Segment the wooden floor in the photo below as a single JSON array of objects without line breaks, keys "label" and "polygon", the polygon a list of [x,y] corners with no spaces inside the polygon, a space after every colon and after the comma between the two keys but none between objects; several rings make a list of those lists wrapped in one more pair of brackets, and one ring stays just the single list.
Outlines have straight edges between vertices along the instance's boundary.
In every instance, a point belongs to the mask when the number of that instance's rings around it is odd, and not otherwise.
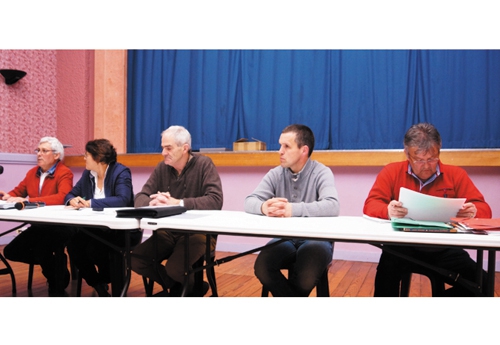
[{"label": "wooden floor", "polygon": [[[330,297],[373,297],[373,285],[376,268],[376,263],[335,260],[330,267],[329,274]],[[223,264],[215,268],[218,293],[220,297],[260,297],[261,286],[254,274],[253,267],[256,255],[248,255]],[[28,271],[28,265],[16,262],[10,262],[15,274],[18,297],[25,297],[29,296],[27,289]],[[431,297],[430,284],[428,278],[413,274],[410,293],[410,297]],[[46,283],[39,266],[35,266],[32,291],[33,297],[44,297],[48,296]],[[131,282],[127,297],[144,297],[145,293],[141,277],[133,272]],[[0,296],[7,297],[13,296],[10,276],[3,274],[0,278]],[[95,291],[83,282],[82,291],[82,297],[89,297],[96,296]],[[76,281],[72,281],[66,290],[70,296],[76,296]],[[496,287],[495,296],[500,295],[500,273],[496,273]],[[218,259],[235,253],[217,252]],[[155,292],[159,292],[159,287],[155,284]],[[310,294],[315,297],[315,290]],[[0,261],[0,269],[4,267]],[[207,296],[211,295],[210,290]],[[4,247],[0,246],[1,251]]]}]

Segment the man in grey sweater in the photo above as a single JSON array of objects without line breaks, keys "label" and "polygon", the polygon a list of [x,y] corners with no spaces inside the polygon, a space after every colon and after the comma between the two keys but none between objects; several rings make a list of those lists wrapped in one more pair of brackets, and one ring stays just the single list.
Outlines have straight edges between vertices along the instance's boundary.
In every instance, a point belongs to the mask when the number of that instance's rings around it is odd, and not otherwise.
[{"label": "man in grey sweater", "polygon": [[[221,210],[223,202],[223,197],[221,181],[215,166],[209,157],[191,154],[191,136],[185,128],[180,126],[171,126],[162,133],[162,154],[165,160],[159,163],[140,192],[135,197],[134,203],[135,207],[145,206],[182,205],[187,209],[210,210]],[[182,283],[184,279],[184,242],[185,238],[183,234],[165,230],[160,230],[156,232],[157,238],[157,247],[151,237],[134,249],[132,259],[132,270],[159,283],[164,289],[163,295],[168,295],[175,283]],[[189,236],[189,262],[191,266],[205,253],[206,243],[206,236],[202,234],[194,234]],[[193,275],[190,275],[189,293],[193,286]],[[215,249],[215,240],[212,236],[212,249]],[[161,265],[164,259],[168,259],[165,266]],[[157,252],[157,257],[153,256]]]},{"label": "man in grey sweater", "polygon": [[[302,217],[339,216],[339,210],[338,194],[335,187],[333,173],[329,168],[318,162],[310,159],[314,146],[314,135],[311,129],[305,125],[295,124],[287,127],[283,130],[279,140],[280,146],[279,152],[281,165],[269,171],[251,195],[245,199],[245,212],[273,217]],[[267,289],[276,297],[284,297],[297,296],[307,297],[332,259],[333,251],[333,243],[325,241],[290,239],[268,249],[263,249],[258,256],[254,267],[256,276]],[[281,269],[293,265],[293,273],[288,279],[281,273]],[[274,243],[280,239],[273,239],[268,243]]]}]

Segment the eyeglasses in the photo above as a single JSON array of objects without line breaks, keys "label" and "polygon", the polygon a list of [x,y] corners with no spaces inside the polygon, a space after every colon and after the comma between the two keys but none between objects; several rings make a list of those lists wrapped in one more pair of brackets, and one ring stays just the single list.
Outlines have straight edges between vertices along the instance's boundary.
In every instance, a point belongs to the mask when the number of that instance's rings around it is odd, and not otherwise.
[{"label": "eyeglasses", "polygon": [[416,160],[410,156],[408,155],[411,159],[413,163],[413,164],[417,165],[422,166],[426,164],[433,165],[431,164],[436,164],[439,160],[439,158],[430,158],[426,160]]},{"label": "eyeglasses", "polygon": [[39,153],[41,152],[43,154],[45,154],[43,155],[50,153],[48,152],[52,152],[55,150],[41,149],[38,148],[33,151],[38,154]]}]

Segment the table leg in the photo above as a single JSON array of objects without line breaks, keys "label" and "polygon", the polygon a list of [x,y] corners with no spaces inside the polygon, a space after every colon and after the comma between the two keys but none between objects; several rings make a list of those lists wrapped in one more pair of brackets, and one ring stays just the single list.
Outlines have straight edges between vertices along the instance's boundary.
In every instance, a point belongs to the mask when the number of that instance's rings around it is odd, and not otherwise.
[{"label": "table leg", "polygon": [[487,287],[483,285],[483,269],[484,255],[484,251],[480,249],[479,248],[476,252],[476,283],[480,285],[481,287],[481,292],[484,294],[486,291]]},{"label": "table leg", "polygon": [[[212,274],[213,270],[207,265],[205,267],[206,269],[206,273],[209,284],[212,291],[212,297],[218,297],[216,285],[215,278]],[[207,233],[206,238],[206,247],[205,260],[208,264],[209,261],[209,257],[210,259],[212,254],[211,245],[211,235]]]},{"label": "table leg", "polygon": [[184,282],[182,292],[180,297],[185,297],[187,294],[187,290],[189,283],[189,276],[191,269],[190,265],[189,264],[189,234],[184,235],[185,239],[184,243],[185,247],[185,260],[184,265],[185,263],[184,274]]},{"label": "table leg", "polygon": [[496,250],[489,250],[488,253],[488,279],[486,291],[486,296],[489,297],[494,297],[495,283],[496,258]]},{"label": "table leg", "polygon": [[132,230],[123,230],[125,233],[125,247],[121,248],[97,235],[85,228],[81,228],[85,233],[112,248],[114,250],[110,253],[111,283],[111,295],[125,297],[129,286],[131,276],[131,257],[130,234]]},{"label": "table leg", "polygon": [[[129,287],[131,278],[131,254],[130,235],[130,231],[125,231],[125,256],[124,260],[125,262],[125,266],[124,268],[122,264],[122,271],[120,272],[124,272],[122,289],[120,295],[118,296],[123,297],[125,297]],[[123,255],[121,255],[121,256],[123,260]]]}]

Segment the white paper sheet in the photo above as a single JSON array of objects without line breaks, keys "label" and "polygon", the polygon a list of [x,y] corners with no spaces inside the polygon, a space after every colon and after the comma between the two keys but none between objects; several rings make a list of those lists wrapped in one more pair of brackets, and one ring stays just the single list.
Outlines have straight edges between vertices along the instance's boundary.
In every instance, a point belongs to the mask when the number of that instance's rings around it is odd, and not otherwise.
[{"label": "white paper sheet", "polygon": [[408,213],[406,217],[414,220],[427,221],[448,222],[451,218],[456,217],[457,213],[465,202],[466,198],[445,198],[430,196],[401,187],[400,192],[399,201],[403,203],[403,207],[408,208]]},{"label": "white paper sheet", "polygon": [[15,203],[9,202],[2,200],[0,200],[0,209],[11,209],[15,207]]}]

